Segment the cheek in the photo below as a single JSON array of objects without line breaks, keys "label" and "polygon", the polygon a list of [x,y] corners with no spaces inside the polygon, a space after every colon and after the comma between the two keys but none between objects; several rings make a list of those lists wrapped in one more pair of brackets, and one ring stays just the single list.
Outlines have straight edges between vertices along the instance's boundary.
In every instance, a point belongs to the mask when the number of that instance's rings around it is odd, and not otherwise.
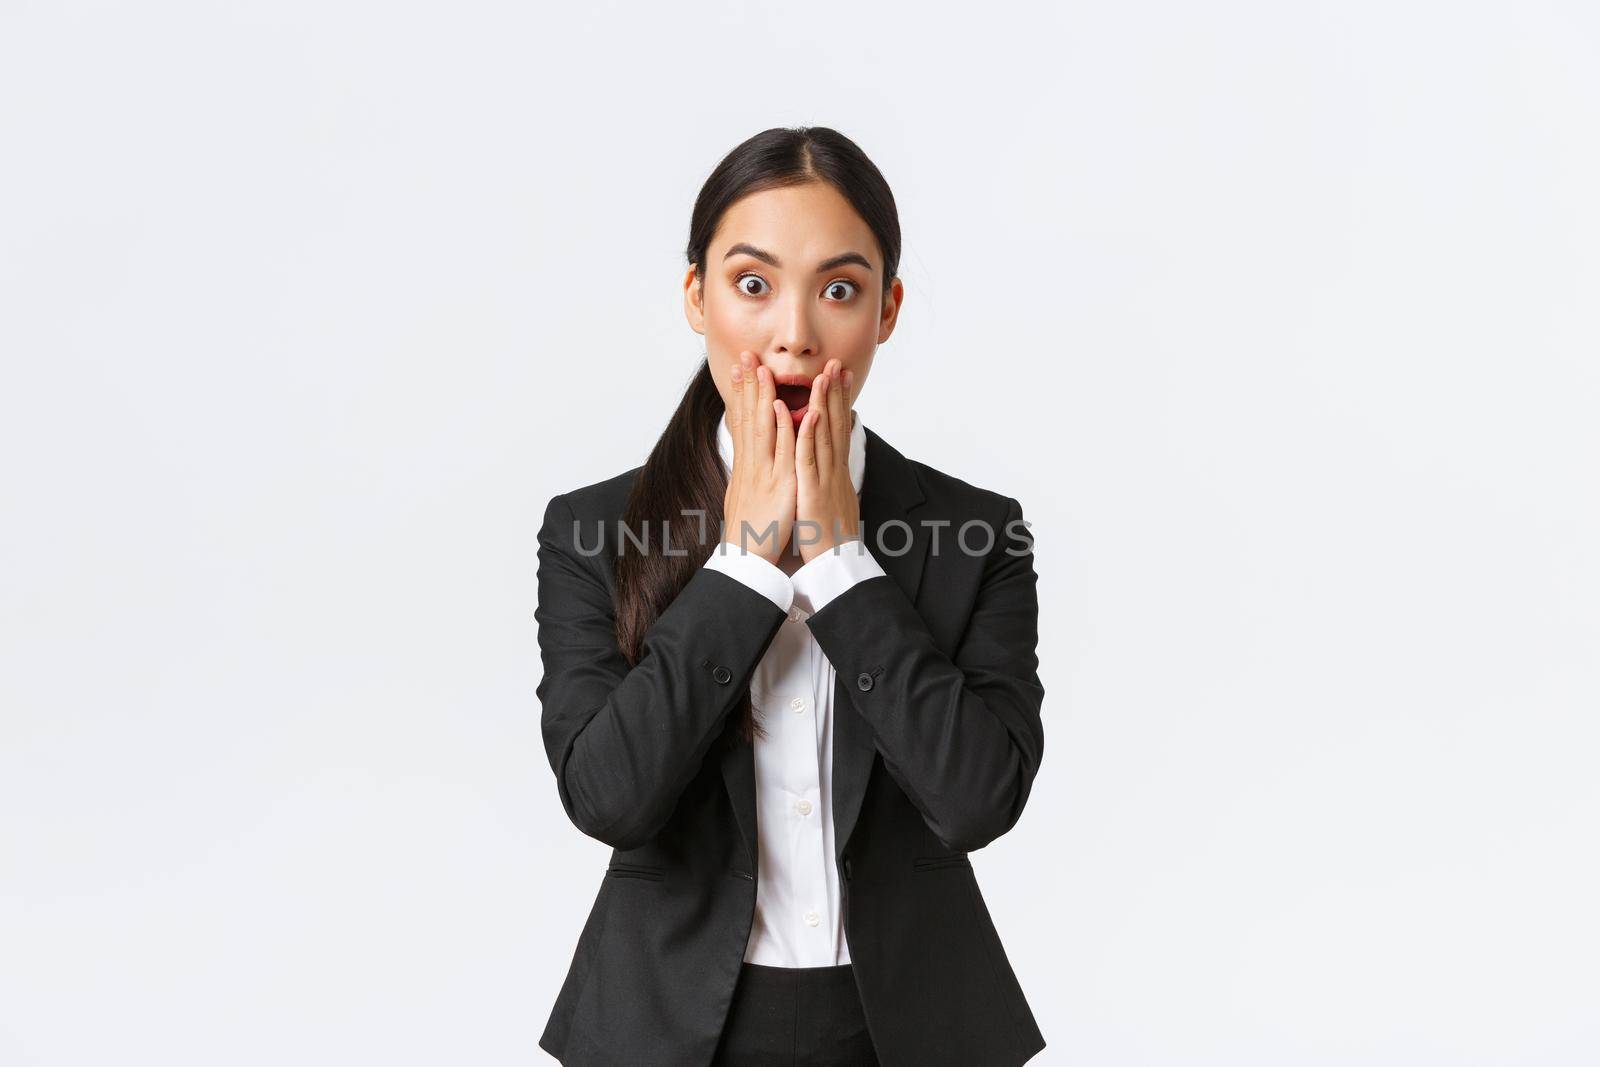
[{"label": "cheek", "polygon": [[852,351],[869,353],[873,351],[877,343],[878,323],[876,316],[869,313],[854,319],[850,325],[850,334],[848,345]]},{"label": "cheek", "polygon": [[857,381],[858,391],[871,365],[877,344],[877,333],[871,321],[864,324],[858,321],[849,323],[838,322],[835,331],[826,336],[823,348],[825,352],[840,358],[844,366],[852,371]]},{"label": "cheek", "polygon": [[752,311],[721,301],[707,306],[704,321],[706,350],[713,366],[719,368],[719,381],[727,383],[728,372],[742,350],[762,350],[764,346],[756,318]]},{"label": "cheek", "polygon": [[724,406],[728,405],[733,387],[732,382],[732,370],[742,350],[760,350],[760,345],[747,338],[744,332],[725,321],[714,321],[715,317],[709,310],[705,320],[706,328],[703,338],[707,361]]},{"label": "cheek", "polygon": [[719,299],[708,300],[705,309],[705,324],[708,335],[737,343],[745,340],[746,335],[753,333],[759,321],[758,310],[753,303],[746,304],[734,299]]}]

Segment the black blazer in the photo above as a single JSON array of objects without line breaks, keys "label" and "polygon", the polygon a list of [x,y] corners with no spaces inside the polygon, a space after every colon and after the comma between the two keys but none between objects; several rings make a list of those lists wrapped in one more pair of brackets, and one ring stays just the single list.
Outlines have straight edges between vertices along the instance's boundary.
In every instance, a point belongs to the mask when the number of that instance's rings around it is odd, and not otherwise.
[{"label": "black blazer", "polygon": [[[832,797],[838,872],[848,949],[873,1043],[885,1067],[1021,1065],[1046,1045],[993,925],[968,856],[1012,828],[1022,812],[1042,756],[1042,686],[1038,677],[1036,572],[1019,502],[908,459],[868,428],[861,512],[867,546],[888,574],[860,582],[809,617],[806,623],[836,670]],[[544,673],[538,687],[543,737],[564,809],[578,829],[614,848],[539,1045],[565,1064],[704,1066],[712,1061],[740,970],[755,911],[757,849],[753,749],[722,739],[733,709],[786,615],[766,597],[720,571],[699,570],[652,625],[638,663],[630,670],[613,635],[612,568],[625,501],[639,468],[551,499],[539,534],[537,623]],[[963,522],[985,520],[994,540],[977,525],[966,531],[967,553],[954,540]]]}]

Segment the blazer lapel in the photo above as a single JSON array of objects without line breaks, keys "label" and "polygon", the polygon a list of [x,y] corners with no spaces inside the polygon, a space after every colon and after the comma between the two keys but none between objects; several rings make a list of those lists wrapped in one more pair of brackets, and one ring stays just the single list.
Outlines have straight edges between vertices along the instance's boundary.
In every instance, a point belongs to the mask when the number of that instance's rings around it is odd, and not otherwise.
[{"label": "blazer lapel", "polygon": [[[866,546],[887,574],[915,603],[927,550],[929,531],[913,522],[909,513],[925,499],[910,461],[867,426],[865,467],[860,499],[862,527]],[[833,750],[831,798],[837,854],[842,852],[857,819],[876,753],[871,727],[857,712],[849,693],[855,679],[836,676],[832,714]],[[720,764],[738,825],[755,876],[759,852],[752,744],[726,745]]]}]

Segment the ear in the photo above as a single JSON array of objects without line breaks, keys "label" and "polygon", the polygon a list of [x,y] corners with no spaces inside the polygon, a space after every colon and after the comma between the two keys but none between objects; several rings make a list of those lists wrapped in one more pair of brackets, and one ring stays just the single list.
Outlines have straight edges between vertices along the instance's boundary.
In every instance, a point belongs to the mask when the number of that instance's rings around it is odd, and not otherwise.
[{"label": "ear", "polygon": [[885,294],[877,341],[880,344],[888,340],[894,330],[904,295],[904,288],[900,279],[895,277]]},{"label": "ear", "polygon": [[705,335],[705,315],[703,303],[703,286],[697,283],[695,266],[691,265],[687,270],[684,279],[684,310],[688,323],[697,334]]}]

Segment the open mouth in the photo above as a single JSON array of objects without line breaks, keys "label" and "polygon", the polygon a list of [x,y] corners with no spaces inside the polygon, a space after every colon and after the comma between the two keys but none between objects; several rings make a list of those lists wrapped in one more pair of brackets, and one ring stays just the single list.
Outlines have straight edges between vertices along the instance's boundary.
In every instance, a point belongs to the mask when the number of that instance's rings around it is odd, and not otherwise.
[{"label": "open mouth", "polygon": [[803,409],[808,403],[812,387],[808,384],[775,384],[777,398],[782,401],[791,412]]},{"label": "open mouth", "polygon": [[794,426],[797,431],[808,409],[814,375],[800,374],[774,374],[773,378],[776,397],[783,402],[789,411]]}]

